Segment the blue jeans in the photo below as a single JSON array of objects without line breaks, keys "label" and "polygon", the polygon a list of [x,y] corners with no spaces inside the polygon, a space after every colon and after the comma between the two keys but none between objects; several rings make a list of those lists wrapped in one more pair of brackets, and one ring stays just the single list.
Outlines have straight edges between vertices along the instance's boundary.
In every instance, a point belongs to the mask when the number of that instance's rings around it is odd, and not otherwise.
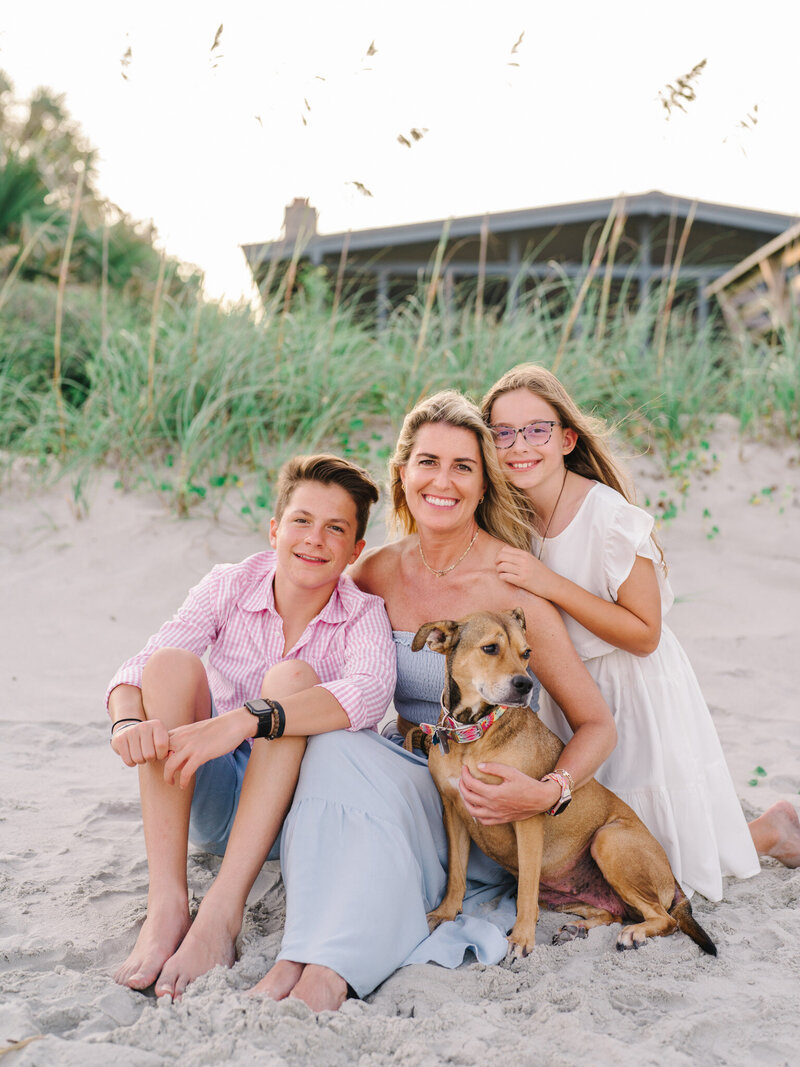
[{"label": "blue jeans", "polygon": [[[189,841],[201,850],[220,856],[224,854],[236,814],[244,775],[249,761],[251,750],[250,742],[246,740],[233,751],[207,762],[199,767],[196,773],[189,828]],[[280,834],[269,852],[268,859],[278,859],[280,850]],[[211,695],[211,714],[214,718],[218,713]]]}]

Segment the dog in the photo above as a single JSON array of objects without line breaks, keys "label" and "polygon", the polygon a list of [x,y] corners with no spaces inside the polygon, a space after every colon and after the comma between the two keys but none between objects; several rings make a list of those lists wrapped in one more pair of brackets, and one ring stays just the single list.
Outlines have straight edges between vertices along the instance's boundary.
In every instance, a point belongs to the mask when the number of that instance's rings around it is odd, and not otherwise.
[{"label": "dog", "polygon": [[716,955],[716,946],[693,917],[691,905],[676,880],[664,850],[629,806],[593,778],[574,791],[570,804],[554,817],[544,813],[507,825],[485,826],[468,814],[458,787],[463,765],[484,782],[500,780],[477,769],[477,763],[497,761],[538,779],[557,768],[563,745],[526,704],[533,684],[526,670],[530,654],[523,610],[475,613],[459,621],[430,622],[421,627],[412,641],[412,651],[427,647],[446,656],[446,678],[439,723],[413,729],[405,738],[405,748],[424,747],[428,752],[430,771],[441,796],[449,853],[448,881],[444,899],[427,917],[430,930],[453,918],[462,910],[470,840],[518,879],[517,920],[509,936],[509,953],[514,959],[533,951],[540,903],[548,909],[576,914],[583,921],[563,927],[553,938],[555,944],[584,936],[595,926],[626,922],[617,939],[617,950],[639,948],[651,936],[665,936],[680,928],[708,954]]}]

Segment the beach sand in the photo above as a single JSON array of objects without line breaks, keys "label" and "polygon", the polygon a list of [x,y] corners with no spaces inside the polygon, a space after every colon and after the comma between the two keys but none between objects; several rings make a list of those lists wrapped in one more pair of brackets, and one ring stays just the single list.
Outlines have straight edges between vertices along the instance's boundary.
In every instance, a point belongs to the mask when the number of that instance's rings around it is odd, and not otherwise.
[{"label": "beach sand", "polygon": [[[118,987],[109,975],[130,949],[144,912],[147,877],[135,775],[111,753],[102,699],[108,677],[178,605],[187,589],[216,562],[237,560],[265,546],[263,537],[234,517],[174,519],[154,495],[120,492],[111,476],[99,474],[88,490],[89,514],[77,519],[68,483],[34,493],[19,473],[0,494],[0,592],[3,618],[0,831],[0,1050],[21,1041],[3,1060],[9,1065],[303,1064],[482,1064],[488,1060],[553,1065],[791,1064],[799,1061],[800,874],[767,859],[753,880],[727,880],[724,901],[712,905],[696,895],[694,912],[718,945],[719,958],[709,958],[684,936],[656,939],[637,952],[615,952],[616,927],[593,930],[588,939],[553,948],[549,941],[563,918],[543,912],[534,955],[523,961],[486,967],[469,961],[453,972],[430,965],[402,969],[365,1000],[317,1017],[301,1003],[256,1001],[243,995],[270,967],[280,944],[284,896],[277,863],[267,863],[251,894],[237,965],[202,977],[176,1005]],[[642,501],[679,509],[660,531],[678,600],[668,619],[690,656],[708,700],[745,813],[752,817],[781,797],[800,802],[800,609],[800,470],[796,445],[741,441],[730,421],[725,419],[688,473],[691,487],[685,500],[651,459],[633,463]],[[195,852],[189,858],[190,889],[201,899],[220,861]],[[370,535],[374,544],[384,537],[379,524]]]}]

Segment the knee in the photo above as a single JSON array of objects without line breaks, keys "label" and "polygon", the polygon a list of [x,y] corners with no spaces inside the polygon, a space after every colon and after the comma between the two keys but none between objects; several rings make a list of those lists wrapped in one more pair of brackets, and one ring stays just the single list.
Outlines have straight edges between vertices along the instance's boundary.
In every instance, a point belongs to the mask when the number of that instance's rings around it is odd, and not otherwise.
[{"label": "knee", "polygon": [[313,687],[319,683],[320,679],[311,666],[303,660],[288,660],[275,665],[267,671],[262,682],[261,696],[276,699],[292,695]]},{"label": "knee", "polygon": [[169,679],[173,679],[177,676],[189,676],[194,675],[205,679],[205,669],[201,659],[193,653],[181,648],[165,647],[156,650],[148,659],[143,668],[143,683],[146,679],[151,682]]}]

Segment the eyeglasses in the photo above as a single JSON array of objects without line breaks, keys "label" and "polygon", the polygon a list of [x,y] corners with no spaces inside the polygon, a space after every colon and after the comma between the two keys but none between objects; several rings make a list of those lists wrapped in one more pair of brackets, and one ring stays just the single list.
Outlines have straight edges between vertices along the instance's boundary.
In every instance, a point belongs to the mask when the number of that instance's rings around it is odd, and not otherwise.
[{"label": "eyeglasses", "polygon": [[517,429],[506,425],[489,426],[498,449],[506,449],[515,444],[518,434],[522,434],[525,441],[530,445],[539,446],[547,444],[551,438],[553,427],[562,423],[551,420],[537,420]]}]

